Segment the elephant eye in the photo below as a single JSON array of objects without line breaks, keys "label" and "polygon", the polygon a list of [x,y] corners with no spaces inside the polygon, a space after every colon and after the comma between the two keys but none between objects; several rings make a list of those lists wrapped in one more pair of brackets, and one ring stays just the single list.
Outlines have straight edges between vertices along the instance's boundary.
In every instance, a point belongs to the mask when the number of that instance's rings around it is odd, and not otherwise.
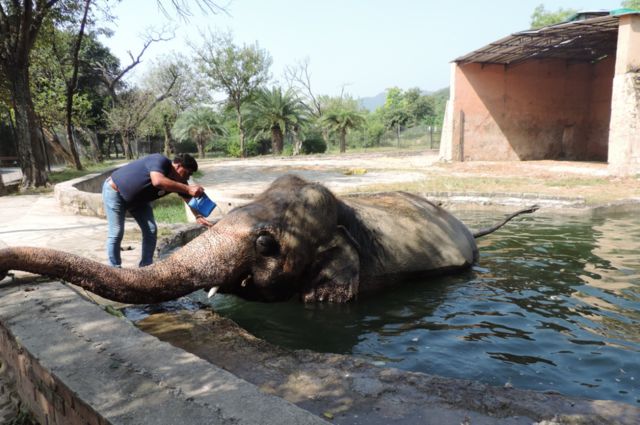
[{"label": "elephant eye", "polygon": [[278,254],[280,250],[279,244],[272,235],[268,234],[262,234],[257,238],[256,243],[256,248],[258,253],[264,256],[274,256]]}]

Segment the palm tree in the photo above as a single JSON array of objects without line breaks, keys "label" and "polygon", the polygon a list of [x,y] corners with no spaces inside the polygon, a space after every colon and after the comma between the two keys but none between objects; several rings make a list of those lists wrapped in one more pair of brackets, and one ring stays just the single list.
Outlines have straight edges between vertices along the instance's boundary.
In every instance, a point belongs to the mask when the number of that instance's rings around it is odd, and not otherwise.
[{"label": "palm tree", "polygon": [[196,143],[198,151],[198,158],[205,158],[205,145],[208,140],[217,135],[225,135],[225,130],[216,112],[207,107],[199,107],[185,112],[178,117],[173,127],[173,132],[176,138],[181,141],[190,139]]},{"label": "palm tree", "polygon": [[249,113],[248,120],[252,129],[257,133],[266,131],[270,132],[272,145],[272,150],[273,154],[278,155],[282,153],[284,137],[287,131],[294,131],[297,133],[307,120],[307,111],[305,106],[299,99],[293,90],[287,90],[284,94],[280,87],[275,87],[270,90],[263,89],[257,93],[253,102],[249,107]]},{"label": "palm tree", "polygon": [[344,108],[336,108],[327,112],[322,116],[321,122],[332,131],[336,132],[339,137],[339,145],[340,153],[344,153],[346,150],[346,135],[349,130],[360,128],[365,122],[364,116],[356,110]]}]

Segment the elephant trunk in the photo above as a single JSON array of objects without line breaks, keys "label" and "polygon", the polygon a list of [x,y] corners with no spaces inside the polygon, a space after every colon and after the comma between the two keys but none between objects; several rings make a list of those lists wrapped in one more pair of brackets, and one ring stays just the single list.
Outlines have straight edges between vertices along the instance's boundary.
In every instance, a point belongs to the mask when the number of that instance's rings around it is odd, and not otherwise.
[{"label": "elephant trunk", "polygon": [[[237,279],[239,271],[230,260],[234,250],[232,246],[223,247],[229,243],[221,243],[211,229],[166,259],[146,267],[133,269],[112,267],[80,256],[52,249],[28,247],[15,247],[0,249],[0,276],[10,270],[21,270],[67,281],[110,300],[131,304],[156,303],[178,298],[197,290],[214,286],[229,286]],[[216,253],[211,251],[212,245],[227,253],[221,252],[221,259]]]}]

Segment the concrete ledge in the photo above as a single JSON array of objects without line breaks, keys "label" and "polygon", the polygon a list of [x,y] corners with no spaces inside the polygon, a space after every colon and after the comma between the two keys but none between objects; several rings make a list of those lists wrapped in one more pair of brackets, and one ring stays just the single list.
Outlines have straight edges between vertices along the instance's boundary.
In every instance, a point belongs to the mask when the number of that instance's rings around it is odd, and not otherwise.
[{"label": "concrete ledge", "polygon": [[76,214],[90,216],[95,216],[104,218],[105,214],[103,205],[101,192],[104,181],[116,168],[114,168],[105,172],[90,174],[74,179],[56,184],[54,188],[54,196],[63,210]]},{"label": "concrete ledge", "polygon": [[30,287],[0,284],[0,355],[12,372],[20,396],[42,424],[194,424],[327,424],[324,420],[282,399],[262,393],[253,385],[193,355],[140,331],[125,320],[109,315],[96,305],[84,300],[73,290],[58,283],[49,282]]}]

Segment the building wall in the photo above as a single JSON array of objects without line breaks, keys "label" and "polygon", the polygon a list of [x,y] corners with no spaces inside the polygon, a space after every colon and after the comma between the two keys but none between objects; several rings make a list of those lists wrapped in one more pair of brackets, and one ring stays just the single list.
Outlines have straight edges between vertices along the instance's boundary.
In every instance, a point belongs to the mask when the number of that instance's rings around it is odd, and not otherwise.
[{"label": "building wall", "polygon": [[572,64],[562,60],[533,60],[515,65],[483,65],[474,63],[455,66],[455,88],[453,112],[452,160],[523,160],[546,159],[607,160],[608,131],[610,115],[611,90],[615,59],[608,58],[595,64]]}]

